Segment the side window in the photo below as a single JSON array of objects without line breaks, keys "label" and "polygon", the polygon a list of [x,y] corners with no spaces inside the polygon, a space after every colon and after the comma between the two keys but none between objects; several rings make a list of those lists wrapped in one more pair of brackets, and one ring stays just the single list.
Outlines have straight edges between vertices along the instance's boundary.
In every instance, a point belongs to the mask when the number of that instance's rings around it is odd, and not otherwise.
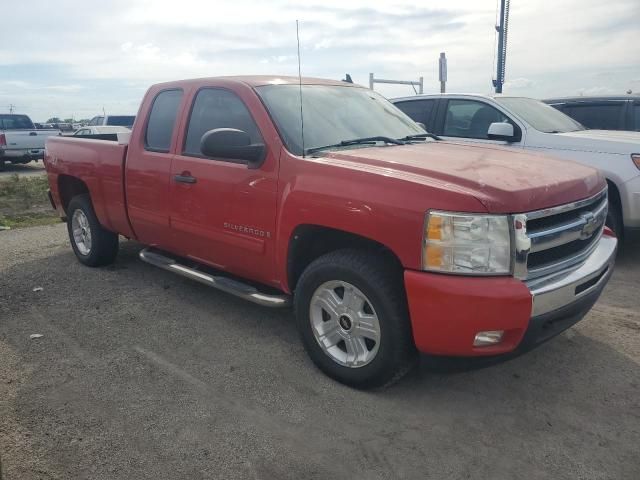
[{"label": "side window", "polygon": [[633,114],[635,131],[640,131],[640,102],[635,102],[633,105]]},{"label": "side window", "polygon": [[201,156],[200,143],[202,136],[208,131],[219,128],[232,128],[245,131],[250,137],[252,143],[262,143],[262,138],[256,124],[244,103],[237,95],[227,90],[221,89],[207,88],[199,91],[193,104],[187,128],[187,133],[183,151],[184,155]]},{"label": "side window", "polygon": [[145,149],[160,152],[168,152],[170,148],[172,136],[179,106],[181,102],[183,94],[183,90],[167,90],[159,93],[155,98],[149,117],[145,135]]},{"label": "side window", "polygon": [[624,104],[620,102],[609,102],[605,103],[582,103],[565,106],[564,112],[588,128],[593,129],[618,130],[623,128],[621,123]]},{"label": "side window", "polygon": [[435,106],[435,100],[409,100],[411,101],[400,102],[395,104],[399,109],[416,122],[423,123],[429,132],[432,128],[430,121],[433,109]]},{"label": "side window", "polygon": [[504,114],[495,108],[485,103],[472,100],[448,100],[446,115],[444,126],[443,135],[446,136],[482,139],[488,139],[488,129],[491,123],[498,122],[503,122],[512,123]]}]

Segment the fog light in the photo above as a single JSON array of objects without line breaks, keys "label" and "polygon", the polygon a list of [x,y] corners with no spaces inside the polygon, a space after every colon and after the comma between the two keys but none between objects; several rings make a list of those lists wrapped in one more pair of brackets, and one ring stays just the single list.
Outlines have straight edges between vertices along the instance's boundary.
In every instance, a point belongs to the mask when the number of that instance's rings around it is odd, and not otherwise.
[{"label": "fog light", "polygon": [[474,340],[473,345],[479,347],[493,345],[497,344],[501,342],[505,331],[499,330],[501,331],[482,331],[477,333]]}]

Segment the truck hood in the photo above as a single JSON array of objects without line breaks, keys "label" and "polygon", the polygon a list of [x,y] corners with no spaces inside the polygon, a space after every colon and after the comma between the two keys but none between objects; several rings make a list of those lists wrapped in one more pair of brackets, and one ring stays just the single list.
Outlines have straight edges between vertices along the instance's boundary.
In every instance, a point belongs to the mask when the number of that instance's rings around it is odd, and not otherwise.
[{"label": "truck hood", "polygon": [[640,132],[601,130],[582,130],[579,131],[555,134],[547,134],[553,136],[553,146],[559,148],[589,152],[593,152],[617,154],[628,154],[640,152]]},{"label": "truck hood", "polygon": [[527,153],[511,148],[491,146],[476,146],[441,141],[429,142],[408,145],[358,148],[352,150],[327,152],[324,156],[327,162],[363,171],[423,184],[435,188],[472,195],[484,205],[489,213],[516,213],[546,208],[586,198],[599,192],[606,184],[603,177],[594,169],[569,161],[562,161],[531,153]]}]

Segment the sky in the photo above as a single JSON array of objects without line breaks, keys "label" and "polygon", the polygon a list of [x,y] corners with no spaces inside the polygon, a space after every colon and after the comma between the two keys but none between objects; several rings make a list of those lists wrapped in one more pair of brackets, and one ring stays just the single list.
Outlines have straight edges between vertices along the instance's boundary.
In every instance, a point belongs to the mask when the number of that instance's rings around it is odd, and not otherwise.
[{"label": "sky", "polygon": [[[425,93],[439,92],[438,57],[444,50],[448,59],[448,92],[491,93],[495,67],[497,0],[410,1],[310,0],[306,2],[281,1],[109,0],[83,2],[62,0],[11,1],[10,21],[4,20],[0,29],[0,113],[6,113],[12,103],[15,113],[25,113],[42,122],[53,116],[81,119],[100,114],[134,114],[148,86],[161,81],[208,76],[254,74],[297,75],[295,19],[300,21],[302,75],[340,79],[348,72],[356,83],[367,85],[370,71],[380,78],[415,80],[424,76]],[[511,0],[505,93],[539,98],[583,94],[623,94],[629,89],[640,94],[640,0],[554,0]],[[388,97],[412,95],[411,86],[376,85],[375,89]]]}]

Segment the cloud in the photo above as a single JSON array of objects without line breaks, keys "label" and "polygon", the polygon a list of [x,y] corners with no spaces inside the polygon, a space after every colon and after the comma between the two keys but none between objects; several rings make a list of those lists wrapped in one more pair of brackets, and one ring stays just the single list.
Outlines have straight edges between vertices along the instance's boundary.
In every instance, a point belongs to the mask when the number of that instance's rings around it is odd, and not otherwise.
[{"label": "cloud", "polygon": [[519,77],[505,82],[504,87],[510,89],[528,89],[535,85],[535,82],[527,78]]},{"label": "cloud", "polygon": [[[286,0],[217,2],[182,0],[177,8],[174,0],[110,0],[108,9],[78,8],[78,3],[69,0],[12,2],[12,21],[4,23],[0,36],[21,41],[0,43],[0,105],[13,103],[36,118],[80,112],[90,117],[103,109],[133,113],[149,84],[173,79],[234,74],[297,74],[295,19],[300,20],[301,59],[303,75],[338,78],[349,72],[357,83],[367,84],[369,71],[383,78],[414,79],[424,75],[426,92],[439,91],[437,61],[440,51],[446,51],[448,59],[448,91],[490,91],[495,67],[495,2],[456,0],[444,3],[370,0],[313,0],[309,5]],[[602,87],[623,93],[640,79],[640,46],[636,19],[640,8],[637,0],[619,0],[605,4],[597,0],[565,0],[548,5],[541,2],[512,2],[510,24],[505,92],[514,91],[521,95],[548,96],[575,94],[582,90]],[[409,86],[380,85],[375,87],[388,97],[413,93]],[[24,25],[29,23],[29,35],[24,34]]]}]

